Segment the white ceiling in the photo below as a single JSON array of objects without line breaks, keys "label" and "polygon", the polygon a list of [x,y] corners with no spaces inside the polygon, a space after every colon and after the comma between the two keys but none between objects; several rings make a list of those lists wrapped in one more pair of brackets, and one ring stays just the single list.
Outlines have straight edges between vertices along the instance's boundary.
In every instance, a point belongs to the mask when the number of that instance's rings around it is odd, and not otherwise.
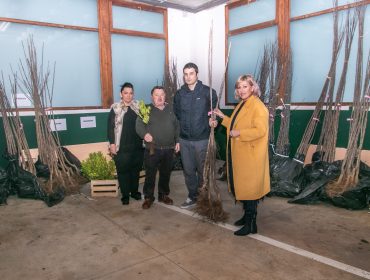
[{"label": "white ceiling", "polygon": [[164,7],[169,8],[173,8],[190,12],[195,13],[218,5],[223,4],[227,2],[227,0],[135,0],[135,2],[139,2],[149,4],[151,5]]}]

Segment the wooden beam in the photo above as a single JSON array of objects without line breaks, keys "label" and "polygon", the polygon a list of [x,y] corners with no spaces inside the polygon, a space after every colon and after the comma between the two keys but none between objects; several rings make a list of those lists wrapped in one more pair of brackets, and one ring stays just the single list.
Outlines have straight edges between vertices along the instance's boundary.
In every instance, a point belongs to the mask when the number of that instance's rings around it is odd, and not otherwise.
[{"label": "wooden beam", "polygon": [[142,3],[130,2],[125,1],[121,0],[112,0],[112,5],[117,6],[126,7],[134,9],[142,10],[152,12],[161,13],[163,13],[168,10],[167,9],[162,7],[157,7]]},{"label": "wooden beam", "polygon": [[[98,109],[102,109],[102,107],[100,106],[87,106],[73,107],[69,107],[65,106],[67,107],[52,107],[53,112],[54,111],[67,110],[89,110]],[[34,107],[29,107],[31,108],[16,108],[18,109],[13,108],[8,111],[11,112],[16,112],[16,110],[17,110],[21,112],[32,112],[35,110]]]},{"label": "wooden beam", "polygon": [[165,69],[169,69],[169,54],[168,37],[168,16],[167,9],[166,9],[163,14],[163,28],[165,43]]},{"label": "wooden beam", "polygon": [[166,39],[166,38],[165,34],[161,34],[148,32],[137,31],[122,29],[113,28],[111,31],[112,34],[118,34],[132,36],[142,37],[160,39]]},{"label": "wooden beam", "polygon": [[249,4],[253,2],[256,2],[256,0],[239,0],[241,1],[237,1],[227,4],[229,5],[225,5],[230,9],[234,8],[244,5]]},{"label": "wooden beam", "polygon": [[99,30],[96,28],[85,27],[69,25],[52,23],[35,21],[26,20],[3,17],[0,17],[0,22],[8,22],[22,24],[32,25],[48,27],[53,27],[67,29],[80,30],[87,31],[91,31],[96,32]]},{"label": "wooden beam", "polygon": [[[225,65],[227,59],[228,53],[229,37],[228,32],[229,34],[229,9],[230,11],[229,5],[225,5]],[[224,100],[226,106],[227,103],[228,93],[228,69],[225,74],[225,86],[224,88],[225,96]]]},{"label": "wooden beam", "polygon": [[[276,18],[278,29],[278,54],[287,64],[290,51],[290,0],[276,0]],[[279,85],[279,97],[283,99],[286,91],[287,83],[286,85],[287,79],[286,79],[288,72],[288,64],[282,67],[283,73],[283,78],[281,81],[281,85]]]},{"label": "wooden beam", "polygon": [[268,21],[256,24],[243,27],[229,31],[228,36],[234,36],[240,34],[257,30],[274,26],[277,23],[276,20],[270,20],[272,21]]},{"label": "wooden beam", "polygon": [[113,101],[112,69],[111,39],[110,29],[111,23],[111,0],[98,0],[98,13],[99,23],[98,27],[99,31],[99,43],[100,65],[100,71],[101,87],[102,95],[101,93],[102,107],[105,108],[109,108]]},{"label": "wooden beam", "polygon": [[365,5],[369,5],[370,4],[370,0],[363,0],[365,1],[360,1],[344,5],[340,6],[337,7],[337,9],[333,8],[328,9],[312,13],[294,17],[289,20],[291,21],[295,21],[305,19],[312,17],[318,16],[334,12],[336,10],[340,11],[352,8],[359,6]]}]

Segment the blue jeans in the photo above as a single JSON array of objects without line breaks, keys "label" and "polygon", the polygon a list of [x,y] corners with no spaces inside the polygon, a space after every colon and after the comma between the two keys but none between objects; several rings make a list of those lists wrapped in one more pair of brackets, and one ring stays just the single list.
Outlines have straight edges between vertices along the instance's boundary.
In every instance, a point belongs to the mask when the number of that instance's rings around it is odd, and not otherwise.
[{"label": "blue jeans", "polygon": [[196,200],[198,195],[198,189],[202,186],[203,182],[203,173],[204,165],[208,144],[208,139],[194,141],[182,139],[180,137],[181,161],[182,159],[183,170],[185,181],[188,191],[188,197],[193,200]]}]

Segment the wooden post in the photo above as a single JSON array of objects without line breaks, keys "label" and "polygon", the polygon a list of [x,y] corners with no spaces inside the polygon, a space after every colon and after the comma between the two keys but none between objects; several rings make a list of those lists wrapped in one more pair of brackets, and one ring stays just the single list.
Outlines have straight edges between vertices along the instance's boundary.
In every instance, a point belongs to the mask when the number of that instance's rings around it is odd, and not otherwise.
[{"label": "wooden post", "polygon": [[[276,0],[276,16],[278,31],[278,45],[279,55],[282,57],[287,58],[289,54],[290,48],[290,0]],[[285,93],[286,89],[287,65],[283,69],[284,73],[283,74],[282,84],[278,87],[280,88],[279,93],[279,98],[284,98]]]},{"label": "wooden post", "polygon": [[111,39],[110,29],[111,25],[111,0],[98,0],[98,16],[99,22],[98,26],[99,34],[99,42],[100,64],[100,72],[102,97],[102,108],[109,108],[113,102],[112,69]]}]

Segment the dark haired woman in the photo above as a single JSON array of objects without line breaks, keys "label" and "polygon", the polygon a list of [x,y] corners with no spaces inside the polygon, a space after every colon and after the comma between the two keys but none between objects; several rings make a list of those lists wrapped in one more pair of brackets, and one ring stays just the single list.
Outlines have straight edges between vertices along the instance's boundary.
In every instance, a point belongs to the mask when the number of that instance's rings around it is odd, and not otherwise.
[{"label": "dark haired woman", "polygon": [[121,87],[120,96],[121,94],[121,101],[112,105],[111,108],[108,119],[108,129],[109,151],[112,156],[116,166],[119,185],[122,196],[121,200],[123,205],[129,204],[129,196],[139,201],[141,198],[141,194],[138,190],[139,182],[139,177],[143,164],[143,152],[142,139],[137,135],[135,127],[138,109],[138,102],[133,99],[134,95],[134,89],[132,84],[126,82]]}]

